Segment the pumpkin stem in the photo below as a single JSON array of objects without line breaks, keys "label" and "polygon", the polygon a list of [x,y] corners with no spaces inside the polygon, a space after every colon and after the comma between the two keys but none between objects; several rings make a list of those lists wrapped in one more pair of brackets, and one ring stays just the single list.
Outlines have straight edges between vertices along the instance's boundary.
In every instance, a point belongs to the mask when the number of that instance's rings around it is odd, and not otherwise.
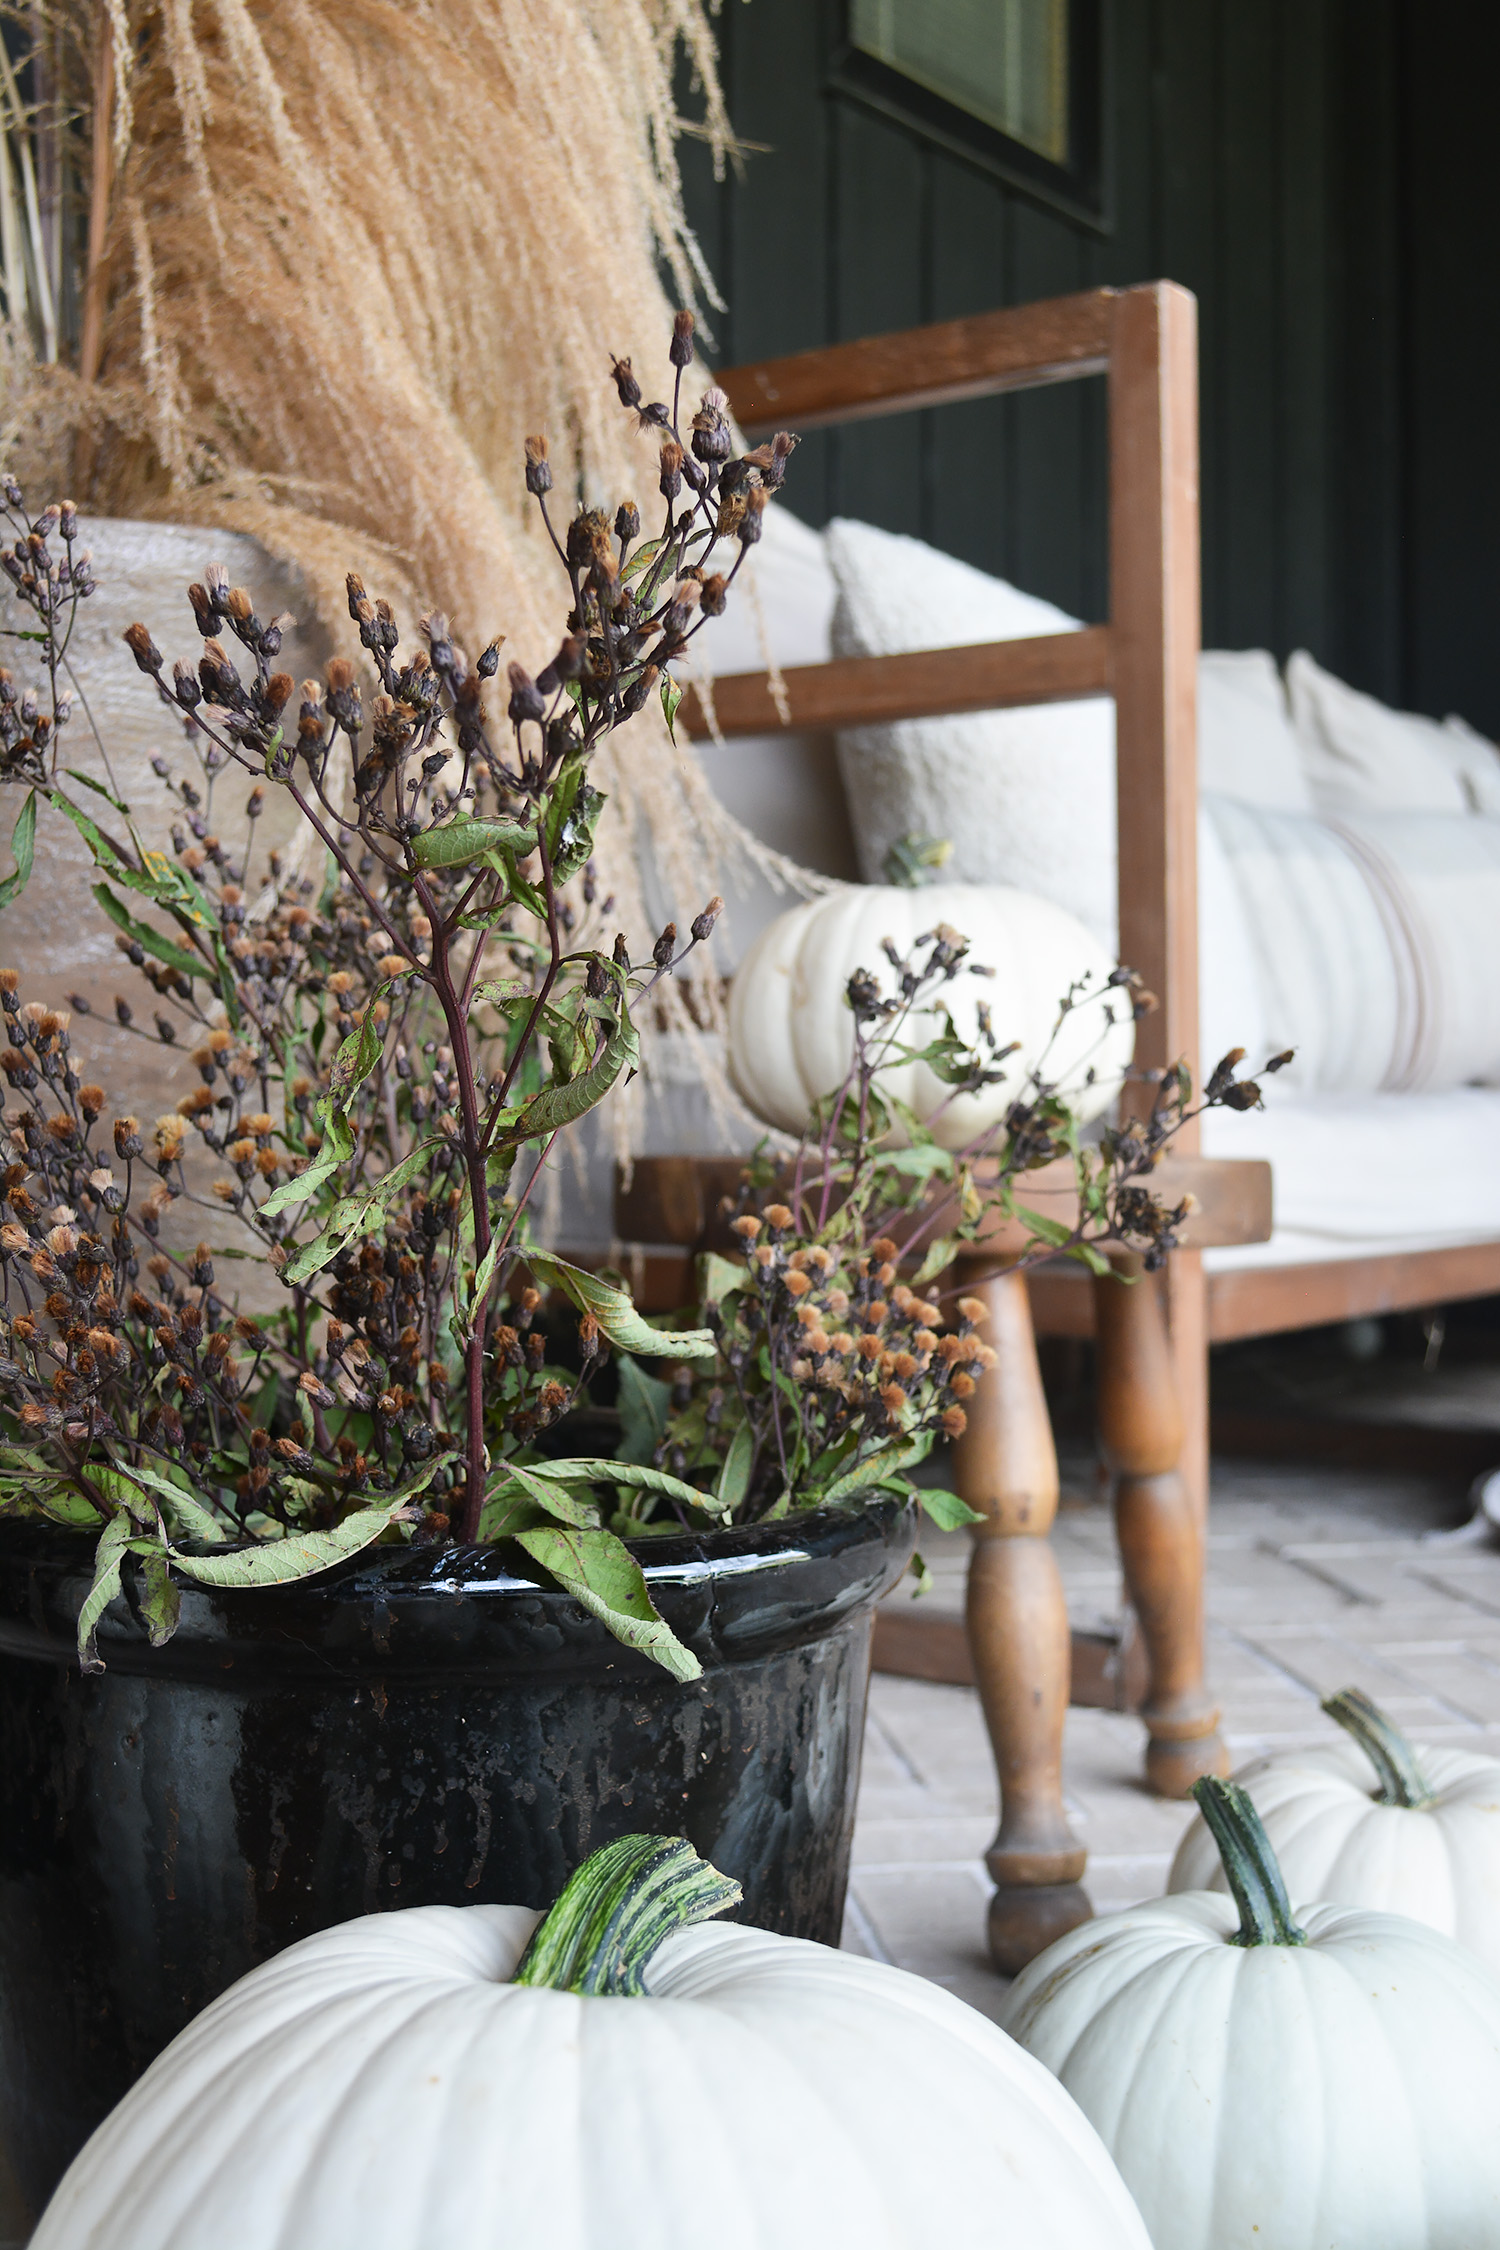
[{"label": "pumpkin stem", "polygon": [[1240,1928],[1231,1942],[1245,1946],[1306,1944],[1306,1934],[1294,1923],[1282,1875],[1261,1820],[1247,1792],[1237,1784],[1207,1775],[1196,1783],[1191,1792],[1215,1841],[1229,1886],[1240,1913]]},{"label": "pumpkin stem", "polygon": [[635,1996],[645,1993],[644,1972],[654,1952],[671,1932],[717,1915],[741,1901],[742,1888],[699,1857],[686,1840],[632,1834],[595,1851],[572,1875],[554,1906],[535,1930],[513,1980],[517,1984],[595,1995]]},{"label": "pumpkin stem", "polygon": [[1321,1708],[1352,1736],[1377,1770],[1381,1785],[1376,1799],[1380,1804],[1408,1809],[1421,1809],[1433,1801],[1413,1745],[1374,1701],[1357,1688],[1345,1688],[1324,1699]]}]

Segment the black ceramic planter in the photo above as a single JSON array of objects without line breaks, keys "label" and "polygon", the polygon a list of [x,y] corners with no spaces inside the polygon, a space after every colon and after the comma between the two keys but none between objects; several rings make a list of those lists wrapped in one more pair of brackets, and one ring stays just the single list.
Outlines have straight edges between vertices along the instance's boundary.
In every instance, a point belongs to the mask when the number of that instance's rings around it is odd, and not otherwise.
[{"label": "black ceramic planter", "polygon": [[359,1913],[428,1903],[549,1902],[588,1851],[630,1830],[682,1834],[746,1890],[741,1918],[775,1931],[838,1942],[867,1688],[871,1608],[904,1567],[914,1539],[910,1511],[890,1502],[857,1514],[823,1510],[770,1527],[653,1542],[641,1550],[656,1605],[706,1669],[687,1687],[620,1645],[570,1597],[511,1573],[498,1550],[380,1551],[297,1587],[227,1594],[185,1587],[178,1635],[153,1651],[127,1593],[110,1606],[98,1635],[105,1673],[82,1678],[74,1654],[76,1614],[89,1580],[89,1541],[31,1526],[0,1525],[0,2161],[38,2201],[108,2105],[195,2012],[244,1972],[298,1938]]}]

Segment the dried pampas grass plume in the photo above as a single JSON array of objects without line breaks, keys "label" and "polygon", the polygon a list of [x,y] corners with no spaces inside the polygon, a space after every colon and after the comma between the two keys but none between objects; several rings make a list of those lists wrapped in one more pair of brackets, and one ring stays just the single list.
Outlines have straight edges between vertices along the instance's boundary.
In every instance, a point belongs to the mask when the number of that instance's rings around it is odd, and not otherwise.
[{"label": "dried pampas grass plume", "polygon": [[[498,631],[533,672],[556,645],[565,584],[523,488],[523,438],[545,428],[560,481],[589,499],[654,496],[655,448],[620,410],[607,376],[611,352],[661,373],[672,311],[661,271],[682,304],[715,299],[684,216],[675,155],[674,67],[686,50],[718,163],[732,147],[716,73],[708,0],[100,0],[71,18],[93,69],[106,21],[114,23],[113,192],[105,253],[101,371],[92,391],[49,369],[51,407],[90,431],[90,509],[242,529],[299,567],[326,625],[347,646],[344,572],[356,567],[410,616],[428,604],[446,609],[476,649]],[[608,753],[598,780],[614,799],[599,858],[624,928],[648,923],[638,861],[643,835],[672,907],[692,913],[736,856],[793,876],[722,813],[689,746],[674,747],[651,710]]]}]

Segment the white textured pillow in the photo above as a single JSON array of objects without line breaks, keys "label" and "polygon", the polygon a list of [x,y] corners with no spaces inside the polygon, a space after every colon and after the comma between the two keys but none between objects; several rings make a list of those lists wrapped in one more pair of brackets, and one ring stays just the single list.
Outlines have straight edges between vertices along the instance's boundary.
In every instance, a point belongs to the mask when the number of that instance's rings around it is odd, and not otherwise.
[{"label": "white textured pillow", "polygon": [[1198,813],[1198,897],[1200,1064],[1204,1078],[1233,1046],[1244,1047],[1252,1070],[1277,1049],[1268,1035],[1258,951],[1232,861],[1213,815],[1214,797],[1200,798]]},{"label": "white textured pillow", "polygon": [[[909,722],[841,732],[839,755],[863,876],[880,882],[888,847],[903,834],[921,833],[951,839],[955,852],[945,871],[950,880],[1009,885],[1050,899],[1076,916],[1113,952],[1116,941],[1114,713],[1112,702],[1102,698]],[[1077,621],[1052,605],[909,537],[836,518],[823,534],[839,593],[832,626],[834,654],[857,657],[1043,635],[1079,629]]]},{"label": "white textured pillow", "polygon": [[1392,1088],[1441,1090],[1475,1082],[1500,1083],[1500,977],[1495,972],[1500,943],[1500,819],[1430,813],[1371,813],[1338,822],[1340,834],[1359,855],[1405,965],[1411,1000],[1409,1036],[1387,1082]]},{"label": "white textured pillow", "polygon": [[1314,798],[1274,657],[1267,650],[1203,651],[1199,665],[1198,736],[1200,788],[1273,809],[1306,813],[1314,812]]},{"label": "white textured pillow", "polygon": [[[1294,1046],[1297,1058],[1281,1082],[1305,1092],[1371,1092],[1400,1081],[1413,1053],[1419,1021],[1409,947],[1393,944],[1385,902],[1375,892],[1364,856],[1332,826],[1312,816],[1255,807],[1221,795],[1206,795],[1202,803],[1231,872],[1254,960],[1260,1007],[1258,1029],[1268,1051]],[[1215,988],[1222,971],[1205,943],[1201,971],[1205,1060],[1212,1064],[1208,1048],[1229,1031],[1228,1008]],[[1199,883],[1221,880],[1205,852]],[[1231,1042],[1253,1047],[1243,1030]]]},{"label": "white textured pillow", "polygon": [[1454,739],[1438,722],[1418,715],[1395,711],[1323,670],[1306,651],[1297,651],[1287,663],[1286,680],[1290,705],[1317,807],[1327,813],[1393,811],[1468,812],[1471,808]]},{"label": "white textured pillow", "polygon": [[1451,755],[1473,812],[1500,817],[1500,749],[1456,714],[1450,714],[1443,722],[1443,733],[1451,746]]}]

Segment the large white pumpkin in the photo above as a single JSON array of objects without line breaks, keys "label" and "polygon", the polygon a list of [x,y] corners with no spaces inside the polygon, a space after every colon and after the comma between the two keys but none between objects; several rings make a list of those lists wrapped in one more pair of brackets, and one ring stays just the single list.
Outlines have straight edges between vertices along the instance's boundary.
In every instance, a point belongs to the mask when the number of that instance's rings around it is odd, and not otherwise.
[{"label": "large white pumpkin", "polygon": [[[1292,1895],[1403,1914],[1457,1939],[1500,1970],[1500,1760],[1460,1748],[1412,1746],[1368,1698],[1346,1689],[1322,1706],[1348,1730],[1349,1739],[1267,1755],[1235,1776],[1254,1802]],[[1187,1829],[1172,1865],[1169,1892],[1228,1888],[1212,1837],[1200,1817]]]},{"label": "large white pumpkin", "polygon": [[[1082,978],[1103,997],[1086,1001],[1065,1022],[1046,1058],[1046,1076],[1062,1087],[1084,1121],[1102,1113],[1114,1097],[1133,1053],[1134,1025],[1127,995],[1103,989],[1114,964],[1102,946],[1074,917],[1047,900],[1002,887],[932,885],[916,889],[844,886],[780,916],[755,941],[733,977],[729,1008],[729,1068],[738,1091],[757,1117],[792,1134],[804,1130],[812,1104],[842,1085],[853,1055],[853,1021],[844,993],[855,970],[869,970],[887,996],[896,993],[896,977],[882,947],[889,937],[904,956],[918,937],[946,922],[970,941],[969,960],[995,971],[992,977],[973,976],[966,962],[939,995],[961,1039],[977,1038],[979,1006],[987,1004],[999,1043],[1020,1042],[1000,1085],[953,1100],[931,1127],[941,1145],[958,1149],[1003,1118],[1052,1038],[1062,998]],[[927,1123],[952,1091],[925,1064],[895,1066],[881,1076],[882,1087]],[[911,1019],[911,1045],[920,1046],[940,1032],[940,1016],[934,1011]],[[1095,1081],[1081,1083],[1091,1065]]]},{"label": "large white pumpkin", "polygon": [[[522,1907],[423,1908],[369,1917],[299,1943],[234,1986],[167,2049],[75,2160],[42,2220],[32,2250],[711,2250],[1131,2250],[1151,2250],[1138,2214],[1092,2129],[1049,2074],[984,2018],[935,1985],[878,1963],[741,1927],[679,1928],[656,1946],[677,1912],[648,1898],[641,1926],[588,1881],[627,1845],[663,1852],[659,1840],[627,1839],[585,1863],[544,1928],[546,1985],[511,1982],[540,1918]],[[672,1848],[720,1888],[700,1911],[714,1912],[739,1894],[679,1844]],[[554,1933],[571,1894],[581,1899],[574,1936]]]},{"label": "large white pumpkin", "polygon": [[[1244,1899],[1245,1867],[1230,1867],[1238,1902],[1206,1892],[1173,1896],[1079,1927],[1032,1962],[1008,1995],[1004,2025],[1054,2072],[1097,2127],[1136,2198],[1156,2250],[1487,2250],[1500,2242],[1500,1977],[1459,1945],[1404,1917],[1326,1905],[1298,1906],[1293,1923],[1261,1830]],[[1194,1791],[1207,1812],[1210,1792],[1228,1792],[1241,1810],[1243,1836],[1258,1828],[1253,1809],[1233,1784],[1209,1781]]]}]

